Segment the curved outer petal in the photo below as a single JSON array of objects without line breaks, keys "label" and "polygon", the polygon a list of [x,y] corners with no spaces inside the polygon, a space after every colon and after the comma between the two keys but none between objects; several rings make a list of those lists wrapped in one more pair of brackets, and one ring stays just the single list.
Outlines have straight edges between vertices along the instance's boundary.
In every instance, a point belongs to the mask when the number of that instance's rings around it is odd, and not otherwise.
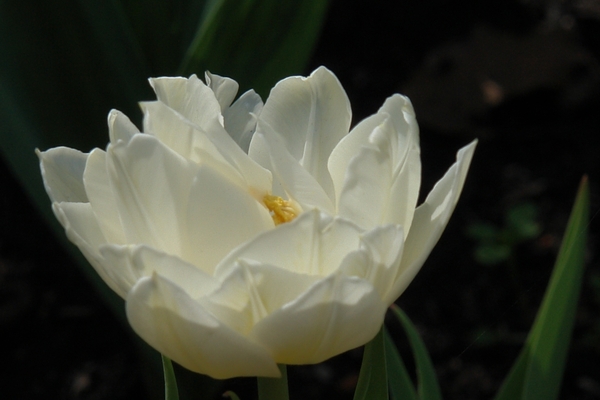
[{"label": "curved outer petal", "polygon": [[53,210],[55,215],[63,227],[69,240],[76,245],[105,283],[120,296],[125,298],[126,293],[121,282],[122,279],[119,272],[112,269],[112,265],[107,264],[98,251],[98,246],[105,244],[104,238],[95,218],[91,207],[89,203],[53,203]]},{"label": "curved outer petal", "polygon": [[364,344],[374,337],[381,327],[387,306],[370,283],[357,277],[348,277],[341,274],[333,274],[314,285],[300,297],[261,320],[254,328],[250,335],[255,341],[270,349],[277,363],[292,364],[301,364],[318,363],[343,352]]},{"label": "curved outer petal", "polygon": [[244,337],[231,329],[202,308],[199,303],[173,282],[155,273],[151,278],[141,278],[128,294],[126,302],[126,310],[129,321],[135,332],[149,344],[163,354],[190,370],[208,375],[214,378],[223,379],[240,376],[256,376],[279,377],[279,371],[275,362],[266,349]]},{"label": "curved outer petal", "polygon": [[345,180],[348,167],[353,158],[357,156],[363,146],[368,145],[370,134],[389,117],[385,114],[381,113],[377,113],[361,121],[351,130],[349,134],[342,138],[333,150],[328,161],[328,167],[334,185],[336,205],[339,201]]},{"label": "curved outer petal", "polygon": [[369,135],[371,140],[360,148],[359,152],[349,163],[343,188],[340,196],[338,208],[339,215],[354,221],[361,226],[369,229],[386,222],[385,218],[389,207],[390,195],[393,179],[394,160],[391,149],[393,137],[396,133],[392,128],[391,124],[386,120]]},{"label": "curved outer petal", "polygon": [[87,196],[83,183],[83,175],[88,154],[66,147],[56,147],[43,152],[36,150],[40,163],[40,167],[45,188],[48,195],[53,202],[87,202]]},{"label": "curved outer petal", "polygon": [[199,298],[219,288],[220,284],[214,277],[201,270],[196,266],[186,262],[180,258],[145,245],[121,245],[108,244],[100,246],[99,251],[103,259],[103,264],[107,265],[115,275],[115,280],[123,293],[128,293],[138,280],[152,276],[155,272],[167,279],[178,284],[185,292],[193,298]]},{"label": "curved outer petal", "polygon": [[395,95],[388,98],[377,114],[365,120],[355,127],[336,147],[332,153],[328,164],[336,189],[337,207],[339,214],[348,217],[367,229],[380,224],[391,223],[403,225],[409,231],[419,192],[421,166],[418,139],[418,129],[410,101],[403,96]]},{"label": "curved outer petal", "polygon": [[124,231],[107,170],[106,153],[99,149],[94,149],[88,157],[83,177],[84,186],[97,222],[105,237],[107,242],[111,243],[122,244],[126,243],[125,231]]},{"label": "curved outer petal", "polygon": [[288,151],[314,178],[333,201],[334,197],[334,188],[327,166],[327,161],[334,147],[348,132],[351,120],[351,110],[347,96],[336,77],[324,67],[320,67],[307,78],[299,77],[291,77],[278,82],[271,92],[259,117],[257,128],[257,132],[264,132],[263,123],[279,135]]},{"label": "curved outer petal", "polygon": [[181,209],[187,206],[191,184],[196,171],[195,165],[178,156],[163,145],[154,137],[147,135],[136,135],[127,143],[121,142],[108,146],[106,159],[109,181],[115,202],[124,230],[127,243],[145,243],[173,254],[181,254],[182,250],[180,247],[183,242],[181,227],[186,225]]},{"label": "curved outer petal", "polygon": [[388,98],[379,111],[388,114],[396,132],[397,143],[392,147],[395,151],[395,165],[393,173],[393,182],[390,191],[390,199],[386,216],[383,222],[404,225],[405,234],[409,233],[418,199],[421,181],[421,166],[418,125],[416,121],[414,110],[410,101],[407,97],[396,94]]},{"label": "curved outer petal", "polygon": [[438,181],[427,197],[426,201],[416,209],[411,229],[406,238],[404,254],[394,282],[394,286],[385,299],[390,304],[397,299],[416,275],[440,237],[450,218],[460,195],[477,142],[475,141],[459,150],[456,161],[446,173],[442,179]]}]

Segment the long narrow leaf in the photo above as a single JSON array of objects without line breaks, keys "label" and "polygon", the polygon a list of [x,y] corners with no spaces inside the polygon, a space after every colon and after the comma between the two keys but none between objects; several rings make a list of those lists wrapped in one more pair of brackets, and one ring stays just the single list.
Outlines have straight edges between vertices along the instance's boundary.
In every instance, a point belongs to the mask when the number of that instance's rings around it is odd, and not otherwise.
[{"label": "long narrow leaf", "polygon": [[574,321],[584,268],[584,257],[589,215],[589,189],[585,176],[581,183],[551,278],[541,306],[522,352],[495,400],[550,400],[558,398],[563,373]]},{"label": "long narrow leaf", "polygon": [[384,334],[384,326],[370,342],[365,345],[364,353],[358,381],[354,396],[354,400],[386,400],[389,398],[387,373]]},{"label": "long narrow leaf", "polygon": [[286,76],[301,73],[307,62],[321,27],[329,2],[325,0],[219,0],[213,2],[189,49],[180,70],[183,75],[194,73],[202,73],[207,69],[219,74],[234,77],[241,85],[242,89],[253,88],[264,97],[268,92],[274,83]]},{"label": "long narrow leaf", "polygon": [[418,392],[420,400],[442,400],[441,391],[437,379],[435,370],[425,346],[416,329],[408,317],[397,305],[393,304],[390,308],[401,322],[411,345],[415,360],[417,370],[418,386]]},{"label": "long narrow leaf", "polygon": [[418,397],[411,379],[404,363],[394,343],[387,330],[385,330],[384,333],[386,360],[390,393],[393,400],[418,400]]}]

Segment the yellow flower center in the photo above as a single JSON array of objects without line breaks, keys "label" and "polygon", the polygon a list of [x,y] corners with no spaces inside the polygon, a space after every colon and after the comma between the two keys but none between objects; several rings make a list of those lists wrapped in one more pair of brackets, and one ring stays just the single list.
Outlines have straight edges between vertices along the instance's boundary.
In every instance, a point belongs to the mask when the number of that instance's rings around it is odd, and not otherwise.
[{"label": "yellow flower center", "polygon": [[267,194],[263,198],[263,202],[269,211],[276,226],[277,225],[291,221],[297,216],[297,212],[293,207],[291,202],[283,199],[281,197]]}]

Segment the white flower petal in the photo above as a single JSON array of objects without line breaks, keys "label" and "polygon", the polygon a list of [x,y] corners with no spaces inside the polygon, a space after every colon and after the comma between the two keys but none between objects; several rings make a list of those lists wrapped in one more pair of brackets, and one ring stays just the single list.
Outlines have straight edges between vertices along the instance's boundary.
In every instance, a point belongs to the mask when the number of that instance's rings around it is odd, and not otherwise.
[{"label": "white flower petal", "polygon": [[207,160],[214,160],[215,165],[219,164],[223,173],[232,174],[224,171],[227,169],[233,170],[243,178],[247,184],[260,192],[266,192],[271,186],[271,173],[252,160],[227,132],[223,126],[215,119],[202,125],[196,124],[175,110],[160,102],[150,102],[141,104],[145,114],[144,131],[156,136],[168,146],[184,157],[197,162],[210,162]]},{"label": "white flower petal", "polygon": [[99,250],[106,263],[111,265],[111,269],[119,274],[120,278],[119,284],[123,286],[123,290],[126,294],[140,278],[151,277],[153,273],[157,273],[166,279],[177,283],[191,298],[198,299],[218,289],[221,285],[214,277],[205,273],[195,266],[186,262],[180,258],[163,252],[145,245],[119,245],[110,244],[101,246]]},{"label": "white flower petal", "polygon": [[109,136],[111,143],[116,143],[120,140],[128,143],[135,134],[139,133],[139,131],[135,125],[130,121],[128,117],[119,111],[114,109],[110,111],[108,118]]},{"label": "white flower petal", "polygon": [[404,226],[406,234],[410,231],[415,210],[418,199],[421,181],[421,173],[420,150],[418,146],[412,146],[408,151],[404,159],[404,163],[398,171],[396,171],[389,193],[389,199],[387,203],[387,208],[384,221],[390,223],[395,223]]},{"label": "white flower petal", "polygon": [[[156,137],[165,145],[183,157],[197,163],[207,164],[216,169],[233,181],[244,182],[244,175],[228,161],[206,133],[199,127],[192,124],[182,116],[161,102],[140,103],[145,115],[144,122],[144,131]],[[224,130],[220,128],[221,134],[228,135]]]},{"label": "white flower petal", "polygon": [[224,125],[226,130],[244,152],[248,153],[251,139],[256,129],[257,117],[262,111],[263,105],[262,101],[259,95],[252,90],[246,92],[229,108],[223,111]]},{"label": "white flower petal", "polygon": [[89,203],[54,202],[53,207],[54,214],[64,228],[70,240],[76,244],[86,246],[92,251],[97,252],[98,246],[106,243],[106,239],[99,227]]},{"label": "white flower petal", "polygon": [[205,374],[217,379],[223,379],[240,376],[256,376],[279,377],[279,369],[267,350],[232,330],[204,309],[182,289],[159,275],[155,274],[150,278],[142,278],[127,295],[126,309],[129,322],[135,331],[149,344],[160,352],[186,368],[199,373]]},{"label": "white flower petal", "polygon": [[400,224],[405,227],[405,233],[408,234],[418,199],[421,181],[421,167],[418,125],[415,118],[414,110],[410,101],[407,97],[396,94],[387,99],[378,112],[388,114],[396,132],[398,132],[397,141],[392,148],[395,153],[394,157],[396,166],[394,172],[394,180],[390,192],[389,206],[386,218],[387,222]]},{"label": "white flower petal", "polygon": [[127,292],[123,290],[120,274],[112,269],[112,265],[106,263],[99,253],[98,248],[106,243],[96,220],[91,207],[89,203],[54,203],[53,208],[54,214],[65,229],[66,235],[71,242],[76,245],[105,283],[120,296],[124,298]]},{"label": "white flower petal", "polygon": [[286,364],[309,364],[321,362],[331,357],[364,344],[374,337],[381,327],[387,306],[381,300],[371,284],[357,277],[348,277],[336,274],[322,280],[313,286],[295,301],[274,312],[257,324],[250,335],[255,341],[270,349],[276,362]]},{"label": "white flower petal", "polygon": [[[388,98],[378,113],[362,121],[345,137],[340,142],[332,152],[328,165],[335,186],[338,211],[343,215],[355,215],[356,221],[363,221],[367,227],[380,223],[395,223],[403,225],[408,232],[419,193],[421,167],[417,125],[411,103],[405,96],[395,95]],[[377,192],[372,194],[369,200],[365,199],[359,200],[356,195],[364,197],[372,185],[385,189],[387,193]],[[347,198],[343,198],[342,191],[347,190],[353,188]],[[370,203],[362,209],[361,204]],[[362,193],[355,193],[362,190],[358,187],[364,187]],[[377,131],[386,135],[376,135]]]},{"label": "white flower petal", "polygon": [[303,213],[291,222],[279,226],[274,230],[269,230],[225,256],[217,268],[216,275],[222,276],[228,273],[229,268],[233,267],[238,259],[257,261],[263,264],[274,265],[287,270],[301,274],[327,276],[336,270],[348,252],[358,249],[360,236],[363,231],[355,225],[342,219],[334,219],[316,210],[312,210]]},{"label": "white flower petal", "polygon": [[136,135],[126,144],[121,142],[110,146],[107,151],[107,166],[110,183],[127,241],[133,244],[145,244],[162,249],[172,254],[182,254],[182,243],[186,242],[184,228],[187,224],[184,213],[186,208],[192,181],[196,173],[197,167],[164,146],[154,137],[147,135]]},{"label": "white flower petal", "polygon": [[394,283],[394,279],[402,256],[404,241],[403,227],[396,225],[387,225],[385,226],[379,226],[372,230],[361,235],[360,244],[360,250],[355,251],[348,254],[339,267],[339,273],[348,276],[355,276],[370,282],[377,291],[381,299],[387,298],[388,294]]},{"label": "white flower petal", "polygon": [[256,200],[250,192],[228,181],[212,169],[200,166],[191,188],[190,198],[187,204],[185,218],[187,227],[182,233],[187,246],[182,257],[210,274],[225,256],[236,247],[266,230],[273,229],[274,223],[266,207]]},{"label": "white flower petal", "polygon": [[40,162],[40,166],[45,188],[48,195],[53,202],[87,202],[87,196],[83,184],[83,174],[88,155],[76,150],[65,147],[56,147],[43,152],[36,150]]},{"label": "white flower petal", "polygon": [[205,74],[206,85],[213,91],[220,105],[222,112],[231,105],[239,89],[239,84],[233,79],[213,74],[207,71]]},{"label": "white flower petal", "polygon": [[158,100],[182,115],[193,123],[206,130],[216,121],[221,121],[221,107],[213,91],[194,75],[188,79],[177,77],[170,77],[154,78],[149,80],[150,84],[156,93]]},{"label": "white flower petal", "polygon": [[307,78],[299,77],[290,77],[279,82],[272,90],[260,115],[257,128],[257,132],[263,132],[262,121],[271,127],[276,133],[280,135],[288,151],[314,178],[321,186],[331,199],[335,198],[333,184],[327,168],[327,162],[332,150],[337,144],[348,132],[351,120],[351,110],[347,96],[336,77],[324,67],[320,67]]},{"label": "white flower petal", "polygon": [[[273,192],[277,194],[278,185],[287,196],[297,202],[304,209],[318,208],[329,213],[334,213],[335,209],[331,199],[322,187],[308,171],[302,167],[299,163],[286,149],[276,135],[271,132],[265,132],[264,137],[262,133],[257,132],[251,144],[251,152],[254,156],[267,153],[270,157],[268,163],[271,165],[276,184]],[[252,147],[258,148],[263,147],[267,147],[266,153],[263,149],[253,150]],[[266,125],[263,129],[267,129]]]},{"label": "white flower petal", "polygon": [[270,314],[298,297],[320,278],[302,273],[298,273],[262,262],[244,259],[237,259],[235,263],[222,270],[218,275],[222,282],[221,287],[209,295],[207,299],[202,303],[204,307],[233,329],[242,334],[247,335],[258,322]]},{"label": "white flower petal", "polygon": [[405,248],[400,268],[398,270],[393,289],[388,300],[393,301],[401,294],[416,275],[440,237],[450,218],[460,195],[477,142],[476,140],[458,151],[457,160],[446,173],[442,179],[438,181],[427,197],[426,201],[416,209],[412,225],[405,242]]},{"label": "white flower petal", "polygon": [[418,133],[419,135],[418,125],[416,121],[414,109],[408,97],[397,94],[394,94],[387,99],[377,113],[385,113],[389,115],[396,131],[400,134],[398,148],[401,152],[405,152],[411,147],[409,142],[416,142],[418,147],[419,142]]},{"label": "white flower petal", "polygon": [[394,161],[390,142],[395,133],[387,119],[373,131],[369,144],[362,147],[356,157],[349,163],[343,188],[339,198],[338,214],[355,222],[364,228],[369,229],[386,222],[385,218],[389,207],[390,195],[390,190],[393,180]]},{"label": "white flower petal", "polygon": [[86,192],[97,222],[107,241],[111,243],[122,244],[126,243],[125,232],[122,225],[114,195],[111,187],[106,164],[106,153],[99,149],[94,149],[88,157],[83,177]]},{"label": "white flower petal", "polygon": [[345,179],[348,167],[353,158],[357,156],[364,145],[369,145],[369,138],[374,129],[381,125],[388,116],[384,114],[379,113],[371,116],[363,120],[351,130],[349,134],[342,138],[333,150],[328,161],[328,166],[335,188],[335,196],[336,202],[338,204]]}]

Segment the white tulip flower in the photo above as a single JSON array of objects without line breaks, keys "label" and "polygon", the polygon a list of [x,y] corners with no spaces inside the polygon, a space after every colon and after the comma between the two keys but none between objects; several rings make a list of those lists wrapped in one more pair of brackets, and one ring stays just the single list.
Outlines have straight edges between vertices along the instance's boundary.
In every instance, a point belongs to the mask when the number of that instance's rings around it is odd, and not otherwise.
[{"label": "white tulip flower", "polygon": [[96,149],[87,154],[63,146],[39,153],[44,182],[55,212],[69,239],[75,243],[105,282],[126,301],[127,318],[136,333],[160,352],[190,370],[221,379],[238,376],[279,377],[278,364],[314,364],[366,343],[380,330],[387,307],[404,291],[441,235],[458,200],[475,146],[470,144],[458,152],[457,161],[437,184],[422,205],[416,208],[420,179],[418,130],[410,100],[395,94],[374,114],[349,131],[351,116],[348,98],[336,77],[326,68],[318,68],[309,78],[291,77],[278,82],[264,106],[256,93],[249,91],[232,104],[238,89],[236,81],[206,73],[206,84],[196,77],[150,79],[158,100],[141,104],[144,114],[143,134],[118,110],[108,115],[110,142],[106,150]]}]

